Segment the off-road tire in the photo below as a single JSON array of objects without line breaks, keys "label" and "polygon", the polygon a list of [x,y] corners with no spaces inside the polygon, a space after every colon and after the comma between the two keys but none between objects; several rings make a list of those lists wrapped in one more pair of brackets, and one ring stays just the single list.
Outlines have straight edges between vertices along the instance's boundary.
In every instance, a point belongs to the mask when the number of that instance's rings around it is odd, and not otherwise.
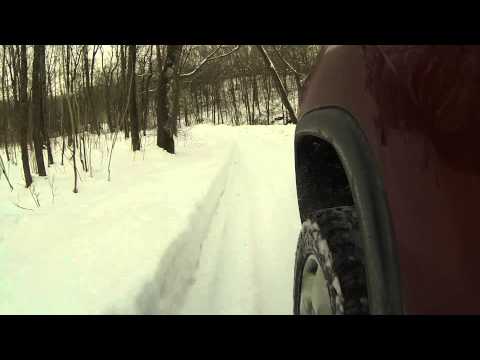
[{"label": "off-road tire", "polygon": [[355,209],[349,206],[319,210],[313,213],[302,225],[296,252],[294,279],[294,315],[300,314],[300,307],[303,272],[307,259],[313,255],[320,266],[327,285],[332,314],[342,314],[349,315],[369,313],[366,278],[363,253],[361,245],[358,219]]}]

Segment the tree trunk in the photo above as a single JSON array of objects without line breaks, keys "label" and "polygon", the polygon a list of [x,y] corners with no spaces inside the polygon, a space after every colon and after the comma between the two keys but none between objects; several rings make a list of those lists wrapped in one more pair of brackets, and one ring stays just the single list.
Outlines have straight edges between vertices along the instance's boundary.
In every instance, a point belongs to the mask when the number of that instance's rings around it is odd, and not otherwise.
[{"label": "tree trunk", "polygon": [[[45,118],[47,121],[44,125],[42,129],[42,134],[47,148],[48,164],[49,166],[53,164],[53,157],[48,130],[52,128],[52,116],[55,123],[56,117],[56,103],[51,80],[52,76],[51,70],[44,67],[43,71],[44,81],[43,79],[44,89],[43,95]],[[48,102],[49,94],[50,96],[50,107]],[[56,129],[56,124],[54,124],[54,132]]]},{"label": "tree trunk", "polygon": [[230,92],[232,103],[234,110],[234,117],[235,125],[238,125],[238,112],[236,100],[235,91],[235,85],[232,78],[230,85]]},{"label": "tree trunk", "polygon": [[295,73],[294,75],[297,88],[297,112],[299,108],[300,110],[300,106],[302,94],[302,83],[299,74]]},{"label": "tree trunk", "polygon": [[76,150],[77,146],[76,135],[76,128],[74,114],[72,104],[70,98],[73,87],[73,81],[70,77],[70,67],[71,49],[71,45],[66,45],[66,59],[64,58],[62,52],[62,59],[64,63],[65,74],[64,77],[66,92],[64,97],[68,108],[69,117],[70,137],[72,143],[73,149],[72,154],[74,173],[74,187],[73,192],[78,194],[78,172],[76,164]]},{"label": "tree trunk", "polygon": [[[254,76],[253,75],[250,79],[250,80],[252,87],[252,95],[251,99],[252,99],[251,103],[252,113],[252,118],[251,123],[252,125],[256,125],[255,112],[255,89],[253,85],[253,81]],[[247,84],[248,86],[248,83]],[[248,90],[248,87],[247,88]]]},{"label": "tree trunk", "polygon": [[44,122],[44,113],[42,103],[42,87],[42,68],[45,64],[45,45],[34,45],[34,51],[32,75],[32,115],[33,135],[33,139],[37,169],[40,176],[46,176],[46,172],[43,155],[42,129]]},{"label": "tree trunk", "polygon": [[184,114],[185,122],[185,126],[188,127],[190,126],[189,115],[187,106],[184,106]]},{"label": "tree trunk", "polygon": [[111,100],[110,101],[111,93],[110,84],[106,84],[105,87],[105,101],[106,115],[108,127],[110,132],[113,133],[115,129],[112,117]]},{"label": "tree trunk", "polygon": [[250,103],[248,87],[247,79],[245,78],[244,77],[242,82],[243,84],[243,93],[245,106],[247,114],[247,124],[251,125],[252,123],[252,117]]},{"label": "tree trunk", "polygon": [[[174,139],[177,129],[177,110],[178,92],[177,69],[183,45],[168,45],[166,51],[166,58],[162,68],[160,61],[158,65],[160,74],[158,86],[157,109],[157,145],[173,155],[175,152]],[[157,59],[160,59],[160,47],[157,45]]]},{"label": "tree trunk", "polygon": [[4,144],[7,161],[8,162],[10,161],[10,157],[8,147],[8,130],[9,132],[8,119],[9,115],[8,108],[8,102],[6,96],[5,97],[6,92],[5,88],[6,76],[6,47],[7,46],[3,45],[2,71],[2,79],[1,83],[2,93],[2,112],[4,119]]},{"label": "tree trunk", "polygon": [[153,73],[152,63],[152,59],[153,51],[152,46],[150,46],[150,52],[148,70],[148,74],[146,80],[144,92],[144,104],[142,116],[142,121],[143,135],[146,136],[147,122],[148,121],[150,97],[149,96],[150,90],[149,92],[150,83]]},{"label": "tree trunk", "polygon": [[265,103],[266,103],[267,125],[271,124],[270,123],[270,110],[271,90],[271,86],[269,73],[267,68],[267,73],[266,73],[264,78],[265,80],[265,85],[266,99]]},{"label": "tree trunk", "polygon": [[96,132],[98,136],[100,135],[101,121],[97,115],[97,111],[96,100],[93,92],[94,90],[93,85],[94,87],[94,78],[93,76],[95,64],[95,56],[98,49],[98,44],[93,46],[92,58],[90,66],[90,82],[88,88],[88,93],[91,112],[93,124],[94,124]]},{"label": "tree trunk", "polygon": [[140,128],[144,131],[144,116],[146,105],[145,103],[146,85],[146,55],[138,59],[138,71],[140,74],[138,80],[136,79],[137,84],[139,93],[138,94],[137,112],[139,116],[139,120]]},{"label": "tree trunk", "polygon": [[[43,45],[43,60],[41,64],[41,85],[42,93],[41,100],[43,116],[43,120],[41,125],[41,129],[43,140],[43,142],[47,148],[47,152],[48,164],[49,166],[53,164],[53,157],[48,130],[48,120],[51,114],[48,110],[47,102],[48,104],[47,77],[46,64],[45,49],[45,45]],[[53,93],[52,96],[53,99]]]},{"label": "tree trunk", "polygon": [[20,101],[21,111],[20,140],[22,160],[23,167],[26,184],[27,189],[32,183],[32,178],[30,170],[28,151],[27,141],[28,125],[29,121],[28,106],[28,88],[27,90],[28,83],[27,64],[26,45],[21,45],[21,50],[20,55],[21,59],[20,74]]},{"label": "tree trunk", "polygon": [[227,114],[224,114],[225,106],[225,91],[224,89],[225,85],[223,81],[221,83],[221,92],[219,89],[219,109],[222,126],[224,123],[224,116]]},{"label": "tree trunk", "polygon": [[[128,87],[126,77],[126,61],[125,46],[121,45],[120,48],[121,73],[121,87],[122,89],[121,104],[125,104],[127,100],[126,98],[126,94]],[[129,138],[129,127],[127,123],[128,121],[128,117],[124,117],[123,129],[124,129],[125,134],[125,138]]]},{"label": "tree trunk", "polygon": [[[253,95],[252,96],[252,107],[255,108],[255,104],[256,105],[258,113],[258,117],[256,118],[259,118],[261,113],[259,101],[258,88],[257,79],[255,73],[252,78]],[[254,119],[255,124],[258,124],[258,121]]]},{"label": "tree trunk", "polygon": [[199,102],[198,97],[198,91],[196,88],[193,93],[194,94],[195,112],[195,122],[197,125],[199,121],[199,117],[201,117]]},{"label": "tree trunk", "polygon": [[131,88],[130,103],[129,108],[131,131],[132,147],[133,151],[140,151],[139,125],[137,106],[136,85],[135,77],[136,53],[136,45],[128,45],[128,70],[129,76],[128,76]]},{"label": "tree trunk", "polygon": [[216,101],[215,94],[213,86],[210,86],[211,101],[212,107],[213,120],[213,124],[215,125],[216,115]]}]

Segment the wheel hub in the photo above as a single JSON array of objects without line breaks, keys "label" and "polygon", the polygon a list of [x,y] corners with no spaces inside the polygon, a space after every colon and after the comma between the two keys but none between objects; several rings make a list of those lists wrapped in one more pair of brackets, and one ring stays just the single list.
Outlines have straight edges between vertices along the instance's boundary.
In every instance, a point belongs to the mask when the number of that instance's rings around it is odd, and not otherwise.
[{"label": "wheel hub", "polygon": [[314,256],[310,255],[306,261],[303,270],[301,286],[300,309],[300,315],[332,315],[332,312],[328,290],[327,283],[320,265]]}]

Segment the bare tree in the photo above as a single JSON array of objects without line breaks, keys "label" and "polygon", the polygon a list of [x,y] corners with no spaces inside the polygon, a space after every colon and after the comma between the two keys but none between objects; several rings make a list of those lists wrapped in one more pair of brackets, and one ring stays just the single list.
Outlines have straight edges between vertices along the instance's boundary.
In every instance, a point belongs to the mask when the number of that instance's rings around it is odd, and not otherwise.
[{"label": "bare tree", "polygon": [[71,137],[73,138],[72,145],[73,145],[72,156],[74,172],[74,187],[73,192],[78,194],[78,170],[76,164],[76,150],[77,146],[76,135],[76,130],[74,114],[73,107],[71,99],[73,87],[73,81],[70,77],[71,46],[67,44],[66,49],[66,56],[64,47],[62,47],[62,57],[63,71],[64,77],[63,82],[65,87],[64,94],[65,99],[67,104],[70,122]]},{"label": "bare tree", "polygon": [[[125,89],[127,89],[127,85],[128,83],[126,77],[126,52],[125,47],[127,46],[121,45],[120,48],[120,57],[121,85],[122,92],[121,97],[121,101],[122,103],[126,103],[127,99],[127,95]],[[124,123],[122,124],[125,134],[125,138],[129,137],[128,117],[124,117]]]},{"label": "bare tree", "polygon": [[[158,86],[157,99],[157,145],[170,153],[175,153],[174,138],[177,134],[177,123],[179,96],[179,79],[185,79],[193,76],[198,73],[203,66],[207,63],[227,56],[238,50],[239,46],[237,46],[223,54],[215,56],[224,46],[218,46],[205,57],[194,69],[187,73],[179,74],[179,67],[183,45],[168,45],[166,49],[166,57],[162,68],[160,63],[158,63],[158,69],[160,74]],[[160,58],[160,48],[157,44],[157,58]]]},{"label": "bare tree", "polygon": [[105,109],[108,127],[110,132],[114,132],[118,126],[116,121],[114,121],[114,98],[113,100],[114,92],[114,74],[118,66],[118,57],[115,57],[115,62],[113,61],[114,57],[114,52],[112,51],[109,59],[106,63],[104,60],[104,53],[103,48],[100,48],[101,54],[101,67],[104,83],[104,89]]},{"label": "bare tree", "polygon": [[[140,109],[141,123],[144,137],[146,133],[148,118],[149,110],[150,88],[150,82],[153,75],[153,64],[152,60],[153,56],[153,46],[148,46],[146,53],[142,59],[140,63],[141,78],[140,95]],[[147,56],[148,58],[148,70],[146,70],[147,64]]]},{"label": "bare tree", "polygon": [[[35,157],[47,149],[49,165],[53,163],[52,149],[57,145],[56,137],[61,136],[62,166],[65,153],[74,163],[75,176],[80,179],[82,172],[92,170],[92,148],[97,143],[93,131],[98,133],[107,124],[110,132],[125,131],[125,137],[132,135],[132,149],[138,150],[136,134],[145,134],[152,118],[157,120],[157,145],[171,153],[175,153],[175,139],[179,127],[209,121],[218,124],[228,123],[238,125],[244,122],[250,124],[270,123],[273,117],[286,110],[291,121],[295,122],[296,98],[301,99],[302,84],[316,56],[320,58],[326,47],[317,45],[270,46],[178,45],[143,46],[139,45],[104,47],[96,45],[64,46],[43,46],[43,60],[39,45],[32,46],[33,62],[29,58],[30,47],[26,59],[27,77],[23,79],[21,46],[5,45],[0,50],[1,71],[0,124],[0,145],[7,155],[6,162],[15,162],[19,143],[22,150],[22,161],[26,153],[26,164],[34,167],[32,171],[44,173],[39,158],[29,164],[28,157],[35,147]],[[24,98],[22,84],[28,87]],[[32,103],[28,102],[30,88]],[[77,160],[82,163],[77,170]],[[28,85],[30,73],[32,84]],[[74,190],[78,191],[76,179]],[[101,56],[94,57],[99,50]]]},{"label": "bare tree", "polygon": [[136,45],[128,45],[128,76],[131,88],[131,93],[129,103],[129,110],[131,130],[132,146],[133,151],[140,151],[139,124],[137,106],[136,86],[135,77],[136,53]]},{"label": "bare tree", "polygon": [[[47,69],[46,62],[47,62],[46,55],[46,46],[42,45],[44,46],[43,53],[43,64],[41,67],[41,79],[42,97],[41,95],[43,116],[41,126],[41,130],[44,143],[47,149],[48,167],[54,163],[49,134],[47,121],[48,122],[54,110],[55,101],[52,89],[51,79],[51,75],[52,69]],[[52,103],[51,109],[49,109],[48,102],[48,94],[50,88]]]},{"label": "bare tree", "polygon": [[38,175],[42,176],[46,176],[46,172],[43,155],[42,129],[44,125],[44,115],[45,113],[43,107],[44,103],[43,98],[43,86],[42,81],[44,78],[42,74],[45,66],[45,45],[34,45],[34,53],[32,75],[32,110],[33,138]]},{"label": "bare tree", "polygon": [[23,169],[27,188],[32,184],[32,178],[30,170],[28,151],[27,141],[29,116],[28,111],[28,77],[26,45],[21,45],[20,50],[20,98],[21,114],[20,137],[20,142],[22,158]]},{"label": "bare tree", "polygon": [[3,45],[2,60],[2,77],[1,81],[2,95],[2,109],[3,123],[4,141],[5,151],[7,159],[7,162],[10,161],[10,156],[8,146],[9,138],[8,140],[9,126],[9,112],[8,110],[9,106],[7,97],[6,92],[7,92],[6,79],[6,58],[7,56],[6,51],[6,47],[7,46]]},{"label": "bare tree", "polygon": [[[157,145],[170,153],[175,153],[174,139],[172,138],[176,135],[177,129],[176,95],[178,83],[177,76],[177,72],[180,56],[183,45],[168,45],[166,51],[166,57],[163,66],[158,62],[158,68],[160,75],[158,83],[157,102]],[[160,48],[157,44],[157,58],[160,59]]]},{"label": "bare tree", "polygon": [[282,83],[274,65],[269,56],[266,52],[262,45],[256,45],[257,48],[261,54],[266,64],[269,68],[276,85],[277,91],[281,99],[283,104],[287,110],[290,118],[293,123],[297,123],[297,118],[295,113],[290,103],[284,86]]},{"label": "bare tree", "polygon": [[[300,103],[302,95],[303,84],[306,78],[310,68],[308,61],[305,61],[307,56],[306,51],[308,48],[303,47],[301,56],[304,58],[303,70],[298,67],[293,66],[291,62],[286,60],[285,58],[277,48],[276,46],[272,46],[277,56],[285,66],[288,71],[293,74],[297,88],[298,107],[300,107]],[[321,45],[318,50],[316,57],[316,62],[320,62],[325,54],[327,49],[327,45]]]}]

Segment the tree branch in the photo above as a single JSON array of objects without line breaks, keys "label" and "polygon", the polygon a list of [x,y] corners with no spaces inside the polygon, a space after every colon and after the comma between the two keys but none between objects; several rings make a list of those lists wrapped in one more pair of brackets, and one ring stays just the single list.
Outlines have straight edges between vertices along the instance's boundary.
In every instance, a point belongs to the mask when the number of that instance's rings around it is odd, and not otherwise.
[{"label": "tree branch", "polygon": [[277,46],[273,46],[273,48],[277,56],[287,67],[291,71],[295,74],[300,77],[304,77],[304,74],[301,73],[296,70],[290,63],[285,60],[276,47]]},{"label": "tree branch", "polygon": [[182,63],[180,67],[180,72],[182,68],[183,69],[190,55],[193,50],[199,47],[198,45],[193,45],[195,46],[192,46],[186,50],[186,54],[185,55]]},{"label": "tree branch", "polygon": [[235,46],[235,48],[228,52],[224,54],[214,57],[214,56],[223,46],[221,45],[211,52],[194,70],[188,73],[182,74],[179,75],[180,78],[185,78],[190,77],[197,73],[207,62],[213,61],[227,56],[238,50],[240,47],[239,45]]}]

